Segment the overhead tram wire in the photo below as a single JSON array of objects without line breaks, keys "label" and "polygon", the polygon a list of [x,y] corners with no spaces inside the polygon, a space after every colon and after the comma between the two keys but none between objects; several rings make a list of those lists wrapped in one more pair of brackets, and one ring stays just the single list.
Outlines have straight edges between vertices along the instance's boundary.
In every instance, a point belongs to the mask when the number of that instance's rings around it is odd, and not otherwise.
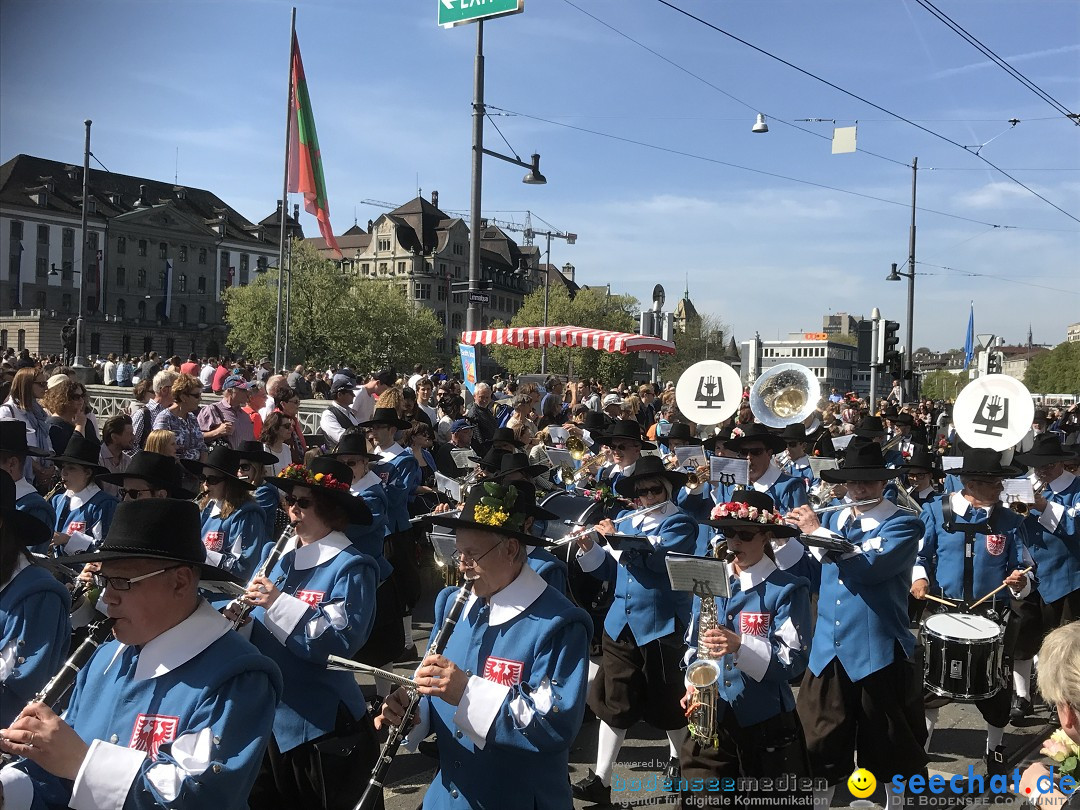
[{"label": "overhead tram wire", "polygon": [[1072,112],[1031,80],[971,34],[946,14],[938,8],[929,0],[915,0],[915,2],[926,10],[965,40],[1007,73],[1064,116],[1075,124],[1080,126],[1080,116]]},{"label": "overhead tram wire", "polygon": [[[1027,286],[1045,290],[1074,295],[1080,295],[1080,291],[1053,287],[1033,283],[1027,279],[1016,279],[1008,277],[959,269],[917,260],[916,264],[935,268],[955,273],[963,276],[984,278]],[[938,274],[922,272],[918,275],[936,275]]]},{"label": "overhead tram wire", "polygon": [[740,43],[749,48],[831,88],[912,126],[930,135],[954,146],[975,157],[1000,174],[1074,221],[1080,224],[1080,218],[1064,209],[999,167],[980,153],[942,134],[923,126],[912,120],[879,105],[861,96],[753,44],[723,29],[716,25],[677,6],[668,0],[655,0],[660,4],[691,19],[704,26]]},{"label": "overhead tram wire", "polygon": [[[502,114],[521,117],[547,124],[614,140],[650,149],[792,182],[898,206],[910,209],[910,201],[897,201],[851,190],[755,168],[745,166],[714,158],[617,135],[553,120],[534,115],[510,110],[487,104],[489,110],[495,110]],[[990,228],[1006,230],[1036,230],[1021,226],[997,224],[939,210],[916,206],[916,210],[985,226]]]},{"label": "overhead tram wire", "polygon": [[[810,129],[801,127],[794,123],[775,115],[760,107],[751,104],[741,99],[712,82],[671,59],[581,7],[570,0],[563,0],[563,2],[620,36],[678,70],[704,84],[724,96],[743,106],[752,112],[765,114],[770,121],[774,121],[799,131],[830,142],[832,139],[828,136]],[[856,152],[865,154],[909,169],[911,164],[860,148]]]}]

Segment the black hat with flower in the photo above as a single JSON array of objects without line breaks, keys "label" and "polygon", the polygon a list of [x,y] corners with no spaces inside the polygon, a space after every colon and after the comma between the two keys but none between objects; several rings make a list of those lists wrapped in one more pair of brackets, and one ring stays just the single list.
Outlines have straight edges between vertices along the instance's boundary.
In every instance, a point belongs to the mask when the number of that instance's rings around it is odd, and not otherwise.
[{"label": "black hat with flower", "polygon": [[754,490],[743,490],[732,494],[733,501],[717,504],[712,510],[708,519],[701,521],[708,525],[721,530],[748,530],[765,531],[776,537],[792,537],[800,534],[800,529],[784,522],[770,495]]},{"label": "black hat with flower", "polygon": [[536,515],[535,490],[530,486],[520,486],[516,483],[504,485],[494,481],[484,481],[470,488],[467,493],[460,514],[449,513],[431,516],[429,520],[434,524],[454,529],[470,529],[490,532],[515,539],[527,545],[550,545],[552,541],[529,534],[525,527],[526,520]]},{"label": "black hat with flower", "polygon": [[322,493],[343,508],[348,515],[350,523],[367,525],[372,523],[373,517],[363,498],[353,494],[350,489],[353,477],[351,469],[347,465],[332,458],[324,456],[313,460],[308,467],[297,464],[292,464],[285,468],[275,477],[267,479],[266,483],[291,494],[297,486]]}]

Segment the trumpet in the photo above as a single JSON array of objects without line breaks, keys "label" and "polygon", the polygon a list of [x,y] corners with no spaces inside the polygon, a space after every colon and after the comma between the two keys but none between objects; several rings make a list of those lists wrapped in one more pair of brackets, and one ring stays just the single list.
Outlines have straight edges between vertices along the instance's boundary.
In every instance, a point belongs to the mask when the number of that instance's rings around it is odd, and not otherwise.
[{"label": "trumpet", "polygon": [[587,446],[581,438],[574,436],[570,436],[565,443],[565,447],[575,461],[582,461],[589,453]]},{"label": "trumpet", "polygon": [[593,454],[583,457],[581,465],[571,476],[570,481],[575,484],[583,478],[588,476],[596,465],[601,464],[605,461],[605,457],[601,454]]},{"label": "trumpet", "polygon": [[[676,454],[673,452],[664,457],[664,464],[667,470],[682,472],[682,467]],[[691,488],[697,487],[702,482],[694,469],[686,472],[687,476],[685,485]]]}]

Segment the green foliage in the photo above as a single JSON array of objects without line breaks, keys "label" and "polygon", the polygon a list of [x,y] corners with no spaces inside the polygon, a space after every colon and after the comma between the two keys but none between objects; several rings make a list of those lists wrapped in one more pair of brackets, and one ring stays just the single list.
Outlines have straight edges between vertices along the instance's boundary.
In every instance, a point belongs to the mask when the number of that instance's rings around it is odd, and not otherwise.
[{"label": "green foliage", "polygon": [[726,348],[729,329],[714,315],[702,315],[699,319],[689,323],[685,332],[677,331],[674,336],[677,352],[673,355],[661,355],[660,360],[660,375],[663,380],[677,380],[687,368],[695,363],[706,360],[720,360]]},{"label": "green foliage", "polygon": [[1066,343],[1060,344],[1051,351],[1039,354],[1032,359],[1025,373],[1024,384],[1033,393],[1050,393],[1067,394],[1080,393],[1080,343]]},{"label": "green foliage", "polygon": [[956,374],[940,369],[927,373],[922,377],[920,387],[920,397],[924,399],[940,400],[954,400],[959,393],[970,380],[966,371]]},{"label": "green foliage", "polygon": [[[317,367],[335,366],[346,360],[353,368],[364,370],[414,363],[428,364],[434,359],[436,338],[445,331],[432,310],[413,306],[394,283],[343,276],[335,262],[322,258],[316,250],[302,241],[293,241],[291,299],[289,310],[289,361]],[[229,348],[254,356],[273,356],[278,276],[273,268],[246,286],[228,288],[224,295]]]},{"label": "green foliage", "polygon": [[[547,324],[554,326],[575,326],[633,333],[637,322],[637,299],[628,295],[608,295],[606,289],[581,289],[572,300],[562,284],[550,287]],[[553,347],[548,350],[548,372],[558,374],[568,374],[580,378],[596,378],[611,382],[629,379],[638,361],[636,354],[622,355],[590,349],[576,349]],[[493,346],[486,349],[497,362],[513,374],[539,373],[541,366],[541,349],[522,349],[506,346]],[[523,304],[509,324],[513,327],[540,326],[544,323],[544,291],[542,287],[525,297]],[[505,325],[494,321],[490,328],[498,328]]]}]

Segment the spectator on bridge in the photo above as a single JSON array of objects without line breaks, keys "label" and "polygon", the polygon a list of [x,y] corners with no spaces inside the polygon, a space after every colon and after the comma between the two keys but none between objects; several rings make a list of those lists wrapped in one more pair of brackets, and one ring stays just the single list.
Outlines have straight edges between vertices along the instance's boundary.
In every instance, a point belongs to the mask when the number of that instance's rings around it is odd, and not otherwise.
[{"label": "spectator on bridge", "polygon": [[292,463],[303,464],[307,447],[299,417],[299,410],[300,400],[294,391],[286,385],[279,390],[276,405],[276,409],[292,419],[292,434],[288,441],[292,456]]},{"label": "spectator on bridge", "polygon": [[376,401],[380,395],[396,383],[396,373],[389,369],[384,369],[356,389],[352,409],[359,422],[369,421],[373,415]]},{"label": "spectator on bridge", "polygon": [[211,384],[211,391],[219,394],[226,377],[230,375],[234,367],[233,359],[228,355],[223,355],[213,373]]},{"label": "spectator on bridge", "polygon": [[417,398],[419,407],[429,418],[430,424],[434,427],[438,421],[438,414],[436,409],[433,405],[432,396],[434,388],[434,384],[430,378],[423,377],[419,381],[416,388]]},{"label": "spectator on bridge", "polygon": [[273,411],[264,422],[260,439],[266,452],[274,457],[275,461],[266,465],[272,476],[276,475],[291,464],[293,456],[291,442],[293,431],[293,418],[280,411]]},{"label": "spectator on bridge", "polygon": [[[131,417],[127,414],[121,413],[106,420],[102,428],[102,441],[100,455],[100,464],[111,474],[122,473],[127,467],[131,459],[128,453],[134,445],[134,436]],[[104,490],[115,497],[119,495],[117,485],[103,482],[99,482],[99,486]]]},{"label": "spectator on bridge", "polygon": [[47,420],[49,436],[54,452],[58,455],[63,453],[72,435],[77,432],[96,443],[99,441],[96,429],[87,417],[87,392],[83,385],[63,375],[58,374],[49,379],[47,391],[40,402],[50,415]]},{"label": "spectator on bridge", "polygon": [[241,408],[248,416],[251,420],[255,437],[260,436],[262,431],[262,418],[260,414],[261,409],[265,406],[267,397],[264,383],[257,380],[253,380],[248,383],[248,403]]},{"label": "spectator on bridge", "polygon": [[[199,407],[203,389],[197,379],[189,375],[177,375],[171,386],[173,402],[169,407],[160,408],[154,417],[153,430],[171,430],[176,436],[177,458],[182,460],[203,461],[207,454],[207,447],[195,413]],[[172,374],[172,372],[162,372],[162,374]]]},{"label": "spectator on bridge", "polygon": [[336,376],[329,391],[330,397],[330,403],[320,416],[320,430],[327,438],[329,444],[336,446],[340,441],[342,436],[346,431],[356,427],[358,421],[350,407],[354,398],[353,386],[349,378],[342,376]]},{"label": "spectator on bridge", "polygon": [[264,357],[259,360],[258,366],[255,370],[254,375],[255,379],[264,383],[268,380],[272,373],[272,361],[268,357]]},{"label": "spectator on bridge", "polygon": [[[8,396],[0,407],[0,418],[18,420],[24,423],[27,431],[27,442],[29,446],[45,453],[53,451],[47,424],[48,417],[38,400],[46,391],[46,378],[43,370],[30,366],[20,368],[16,373]],[[44,459],[27,456],[24,466],[24,477],[36,486],[44,486],[53,478],[55,467]]]},{"label": "spectator on bridge", "polygon": [[493,411],[492,404],[492,389],[489,384],[481,382],[477,384],[473,396],[473,402],[468,406],[465,416],[474,424],[481,443],[489,442],[498,426],[498,420]]},{"label": "spectator on bridge", "polygon": [[130,356],[125,354],[119,359],[116,369],[116,385],[122,387],[128,387],[133,385],[134,369]]},{"label": "spectator on bridge", "polygon": [[170,457],[175,459],[177,454],[176,435],[170,430],[161,429],[159,430],[152,430],[147,437],[144,449],[147,452],[151,452]]},{"label": "spectator on bridge", "polygon": [[301,400],[309,399],[313,398],[313,393],[310,384],[307,379],[305,369],[302,364],[298,364],[291,373],[287,376],[287,383],[298,395]]},{"label": "spectator on bridge", "polygon": [[172,387],[179,375],[170,371],[161,371],[151,379],[152,396],[146,403],[146,407],[132,414],[135,437],[135,446],[142,450],[147,435],[154,426],[157,415],[163,410],[171,407],[174,403]]},{"label": "spectator on bridge", "polygon": [[116,372],[117,368],[116,357],[115,353],[109,353],[102,367],[103,384],[107,386],[114,386],[117,384],[116,379]]},{"label": "spectator on bridge", "polygon": [[421,423],[431,425],[429,418],[427,415],[419,406],[415,390],[407,386],[401,389],[401,393],[403,404],[400,412],[400,416],[407,421]]},{"label": "spectator on bridge", "polygon": [[263,420],[265,421],[267,417],[276,407],[276,399],[288,386],[284,375],[272,375],[267,379],[266,384],[267,399],[265,404],[259,413]]},{"label": "spectator on bridge", "polygon": [[156,374],[163,369],[157,353],[152,351],[147,355],[143,355],[143,360],[139,367],[138,372],[140,379],[153,379]]},{"label": "spectator on bridge", "polygon": [[197,354],[191,353],[188,357],[186,362],[179,365],[179,372],[193,376],[198,377],[201,370]]},{"label": "spectator on bridge", "polygon": [[218,361],[217,357],[209,357],[206,362],[202,366],[198,376],[203,387],[204,393],[208,393],[212,391],[213,376],[217,367]]},{"label": "spectator on bridge", "polygon": [[230,375],[223,383],[222,395],[219,401],[202,407],[197,418],[205,441],[227,441],[233,449],[238,449],[242,442],[249,442],[256,439],[251,419],[243,409],[248,402],[248,384],[240,375]]}]

